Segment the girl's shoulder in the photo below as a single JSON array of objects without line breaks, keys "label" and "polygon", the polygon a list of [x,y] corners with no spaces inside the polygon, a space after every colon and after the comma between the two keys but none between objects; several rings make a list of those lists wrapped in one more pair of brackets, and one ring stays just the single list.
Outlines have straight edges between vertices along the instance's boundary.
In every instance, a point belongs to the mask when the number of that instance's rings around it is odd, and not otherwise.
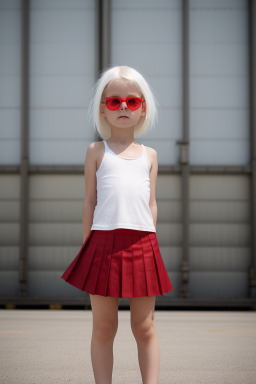
[{"label": "girl's shoulder", "polygon": [[98,141],[90,143],[88,147],[87,146],[86,157],[87,161],[97,161],[100,156],[104,153],[104,145],[103,141]]},{"label": "girl's shoulder", "polygon": [[144,145],[147,151],[153,153],[157,153],[157,152],[154,148]]},{"label": "girl's shoulder", "polygon": [[147,146],[144,145],[145,149],[146,149],[146,153],[150,164],[150,168],[151,170],[154,165],[154,167],[158,167],[157,151],[154,148]]},{"label": "girl's shoulder", "polygon": [[98,170],[103,157],[105,152],[104,145],[103,141],[98,141],[90,143],[87,149],[85,161],[86,166],[90,167],[92,169]]},{"label": "girl's shoulder", "polygon": [[147,146],[144,145],[145,149],[146,149],[147,155],[153,158],[156,158],[157,156],[157,152],[154,148]]},{"label": "girl's shoulder", "polygon": [[99,147],[103,145],[104,146],[103,140],[101,140],[99,141],[91,142],[89,145],[90,148],[95,148]]},{"label": "girl's shoulder", "polygon": [[96,141],[91,143],[90,143],[87,150],[88,151],[97,156],[102,150],[104,148],[104,144],[103,141]]}]

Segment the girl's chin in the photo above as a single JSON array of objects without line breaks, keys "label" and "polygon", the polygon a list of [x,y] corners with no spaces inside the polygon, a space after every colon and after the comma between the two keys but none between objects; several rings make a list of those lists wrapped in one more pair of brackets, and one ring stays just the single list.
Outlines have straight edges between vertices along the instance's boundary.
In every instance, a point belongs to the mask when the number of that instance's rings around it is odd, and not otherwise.
[{"label": "girl's chin", "polygon": [[133,123],[128,119],[120,119],[116,122],[114,123],[116,124],[111,124],[112,126],[121,127],[127,127],[125,128],[133,127],[137,124],[135,123],[137,122]]},{"label": "girl's chin", "polygon": [[121,125],[119,126],[113,125],[110,126],[114,129],[134,129],[135,126],[133,125],[134,126],[129,126]]}]

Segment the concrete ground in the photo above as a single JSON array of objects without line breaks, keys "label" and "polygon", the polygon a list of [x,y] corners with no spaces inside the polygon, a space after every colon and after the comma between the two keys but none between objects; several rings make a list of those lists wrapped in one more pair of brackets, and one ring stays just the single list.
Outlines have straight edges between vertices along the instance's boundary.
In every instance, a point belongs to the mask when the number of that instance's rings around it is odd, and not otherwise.
[{"label": "concrete ground", "polygon": [[[256,384],[256,312],[250,311],[172,311],[156,311],[155,316],[158,335],[160,343],[160,353],[161,359],[159,384],[223,384]],[[95,384],[92,368],[90,353],[90,346],[92,326],[92,312],[87,310],[9,310],[0,310],[0,383],[7,384],[15,383],[24,384],[40,383],[44,384],[69,383],[75,384]],[[114,345],[114,355],[113,384],[142,384],[138,361],[136,343],[130,327],[130,311],[119,310],[119,326]]]}]

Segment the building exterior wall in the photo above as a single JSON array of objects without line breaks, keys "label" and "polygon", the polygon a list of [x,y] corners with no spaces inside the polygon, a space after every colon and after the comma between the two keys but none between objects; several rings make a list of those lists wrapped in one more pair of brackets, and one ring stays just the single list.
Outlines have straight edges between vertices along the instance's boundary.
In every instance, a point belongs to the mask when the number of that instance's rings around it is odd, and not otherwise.
[{"label": "building exterior wall", "polygon": [[[70,1],[15,0],[11,2],[0,0],[0,62],[0,125],[0,297],[19,295],[21,278],[19,233],[22,208],[21,189],[21,120],[22,100],[21,83],[22,11],[26,8],[29,14],[29,91],[28,114],[29,118],[28,159],[28,211],[27,272],[26,293],[30,296],[81,296],[85,295],[59,278],[82,245],[82,213],[84,190],[83,166],[87,147],[92,142],[100,139],[89,124],[87,110],[92,94],[92,89],[97,77],[108,57],[110,65],[126,65],[134,67],[146,77],[157,99],[159,116],[157,127],[136,140],[156,149],[158,153],[159,169],[156,194],[158,209],[157,234],[163,259],[175,290],[167,293],[165,297],[172,299],[181,297],[184,283],[184,207],[189,210],[189,256],[187,261],[189,266],[188,295],[193,298],[246,298],[250,297],[249,282],[249,270],[252,265],[251,212],[252,203],[250,166],[251,162],[249,39],[249,1],[235,0],[162,0],[157,3],[153,0],[109,1],[78,0]],[[179,143],[184,137],[184,116],[188,117],[189,156],[189,196],[185,206],[183,192],[184,184]],[[189,105],[184,113],[184,8],[186,4],[189,16],[188,33],[189,57],[185,64],[189,70]],[[205,167],[205,171],[196,172],[196,166]],[[101,34],[107,29],[107,43]],[[109,43],[108,56],[102,57]]]}]

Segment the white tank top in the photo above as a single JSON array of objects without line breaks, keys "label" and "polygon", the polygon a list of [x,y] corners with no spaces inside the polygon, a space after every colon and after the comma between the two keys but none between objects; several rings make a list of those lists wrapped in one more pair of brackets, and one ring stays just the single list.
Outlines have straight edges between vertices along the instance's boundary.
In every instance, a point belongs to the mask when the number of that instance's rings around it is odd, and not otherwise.
[{"label": "white tank top", "polygon": [[105,147],[105,152],[99,168],[96,173],[97,183],[97,204],[95,208],[91,230],[112,230],[118,228],[125,228],[144,231],[156,232],[151,211],[149,207],[150,193],[150,177],[149,179],[150,166],[145,147],[142,143],[142,153],[139,157],[133,158],[127,158],[117,155],[108,147],[107,142],[103,140]]}]

